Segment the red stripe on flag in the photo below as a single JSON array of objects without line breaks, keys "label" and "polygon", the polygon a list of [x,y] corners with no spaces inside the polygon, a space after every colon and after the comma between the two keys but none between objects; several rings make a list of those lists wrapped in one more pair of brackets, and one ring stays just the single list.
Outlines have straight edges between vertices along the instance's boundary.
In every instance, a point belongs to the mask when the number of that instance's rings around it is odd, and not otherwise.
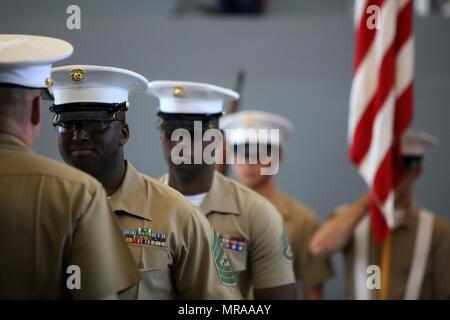
[{"label": "red stripe on flag", "polygon": [[382,107],[393,87],[395,76],[394,78],[395,68],[395,47],[393,43],[386,53],[382,61],[379,73],[377,88],[376,93],[372,100],[365,110],[361,118],[356,127],[353,139],[353,143],[350,149],[350,157],[358,167],[364,158],[369,150],[372,139],[372,134],[375,118]]},{"label": "red stripe on flag", "polygon": [[363,60],[372,44],[376,34],[376,28],[370,29],[367,26],[367,21],[372,13],[368,14],[366,8],[372,5],[377,5],[380,9],[384,2],[383,0],[370,0],[365,8],[360,20],[358,23],[358,27],[356,31],[356,40],[357,46],[355,46],[355,56],[354,73],[358,69],[360,64]]},{"label": "red stripe on flag", "polygon": [[[394,178],[393,184],[395,188],[400,183],[403,173],[403,165],[401,153],[401,137],[411,123],[413,118],[413,81],[411,81],[403,92],[397,97],[395,113],[393,150],[394,154],[393,164],[394,162]],[[412,36],[413,12],[413,5],[412,1],[408,1],[408,2],[399,13],[397,23],[397,32],[395,41],[398,52]]]},{"label": "red stripe on flag", "polygon": [[397,48],[401,48],[406,42],[412,34],[412,6],[413,6],[410,0],[401,10],[398,15],[397,21],[397,25],[396,42]]},{"label": "red stripe on flag", "polygon": [[389,234],[389,229],[382,213],[376,204],[371,200],[369,200],[370,215],[371,219],[372,232],[375,240],[379,243]]},{"label": "red stripe on flag", "polygon": [[398,98],[396,103],[395,116],[395,120],[394,133],[396,138],[400,139],[401,136],[410,124],[413,118],[413,107],[412,109],[413,101],[413,82],[411,82],[406,89]]},{"label": "red stripe on flag", "polygon": [[[400,139],[401,136],[410,124],[412,122],[413,114],[413,81],[412,81],[397,99],[396,104],[395,121],[394,134],[396,139]],[[397,32],[395,41],[397,49],[397,52],[412,36],[412,16],[413,6],[412,1],[408,1],[408,2],[401,11],[398,16]]]},{"label": "red stripe on flag", "polygon": [[393,187],[393,158],[394,160],[393,148],[391,147],[387,153],[385,157],[381,163],[376,173],[373,184],[372,189],[372,193],[381,204],[385,202],[389,194]]}]

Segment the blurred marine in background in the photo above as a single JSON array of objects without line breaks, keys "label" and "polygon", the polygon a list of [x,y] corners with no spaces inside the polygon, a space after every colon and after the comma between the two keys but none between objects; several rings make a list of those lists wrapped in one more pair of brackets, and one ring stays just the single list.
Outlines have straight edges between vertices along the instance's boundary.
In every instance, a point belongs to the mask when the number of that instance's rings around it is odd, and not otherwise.
[{"label": "blurred marine in background", "polygon": [[[225,116],[220,119],[220,128],[226,132],[227,129],[239,130],[225,136],[230,149],[241,162],[232,164],[233,173],[241,183],[265,197],[276,207],[283,217],[292,249],[294,261],[294,269],[297,282],[303,286],[303,298],[308,299],[318,299],[322,298],[323,283],[333,275],[330,260],[314,256],[309,250],[309,243],[314,233],[319,228],[319,223],[313,211],[298,201],[278,189],[275,180],[275,174],[261,174],[261,169],[274,164],[272,163],[263,164],[257,156],[261,148],[267,148],[271,153],[272,162],[280,162],[284,159],[281,147],[290,134],[294,131],[294,125],[287,119],[275,114],[258,111],[242,111]],[[275,139],[265,142],[261,140],[257,130],[279,130],[279,139]],[[256,161],[251,164],[250,160],[250,153],[255,156]]]}]

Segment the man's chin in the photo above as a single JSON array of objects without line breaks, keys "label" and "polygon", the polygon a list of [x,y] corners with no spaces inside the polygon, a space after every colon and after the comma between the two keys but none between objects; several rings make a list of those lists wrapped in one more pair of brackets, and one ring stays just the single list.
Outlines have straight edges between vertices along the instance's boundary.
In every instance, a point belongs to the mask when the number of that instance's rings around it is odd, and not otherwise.
[{"label": "man's chin", "polygon": [[196,170],[195,165],[189,164],[181,164],[177,165],[175,164],[171,164],[171,168],[176,171],[179,172],[195,172]]},{"label": "man's chin", "polygon": [[95,176],[97,162],[93,159],[90,157],[70,157],[69,161],[66,161],[66,163],[92,176]]},{"label": "man's chin", "polygon": [[184,164],[180,164],[178,165],[171,163],[170,166],[173,171],[177,172],[177,174],[189,177],[192,177],[200,174],[206,169],[205,165]]},{"label": "man's chin", "polygon": [[244,185],[253,190],[255,190],[262,186],[264,184],[258,181],[256,182],[254,182],[244,183]]},{"label": "man's chin", "polygon": [[267,180],[264,176],[262,177],[260,176],[256,179],[250,179],[246,181],[248,182],[243,184],[245,185],[251,189],[255,190],[258,189],[264,185],[265,185],[268,179]]}]

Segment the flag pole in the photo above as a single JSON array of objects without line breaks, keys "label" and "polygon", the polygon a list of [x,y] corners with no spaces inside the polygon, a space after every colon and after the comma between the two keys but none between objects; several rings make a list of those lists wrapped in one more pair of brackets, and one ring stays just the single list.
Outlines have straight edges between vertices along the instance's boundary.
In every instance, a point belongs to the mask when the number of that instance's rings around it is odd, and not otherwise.
[{"label": "flag pole", "polygon": [[389,300],[389,289],[390,277],[391,261],[392,237],[390,233],[382,242],[381,259],[381,277],[380,300]]}]

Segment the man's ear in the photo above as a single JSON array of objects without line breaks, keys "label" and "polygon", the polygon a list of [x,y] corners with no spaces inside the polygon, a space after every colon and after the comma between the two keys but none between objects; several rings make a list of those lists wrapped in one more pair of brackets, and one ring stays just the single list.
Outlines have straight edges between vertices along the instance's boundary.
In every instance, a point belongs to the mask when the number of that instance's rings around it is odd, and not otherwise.
[{"label": "man's ear", "polygon": [[35,126],[37,126],[39,125],[41,121],[42,107],[42,100],[40,94],[39,96],[35,96],[32,101],[31,119],[31,123]]},{"label": "man's ear", "polygon": [[129,127],[127,123],[122,123],[120,127],[120,133],[121,135],[119,141],[119,145],[122,146],[126,144],[130,136],[130,132]]}]

